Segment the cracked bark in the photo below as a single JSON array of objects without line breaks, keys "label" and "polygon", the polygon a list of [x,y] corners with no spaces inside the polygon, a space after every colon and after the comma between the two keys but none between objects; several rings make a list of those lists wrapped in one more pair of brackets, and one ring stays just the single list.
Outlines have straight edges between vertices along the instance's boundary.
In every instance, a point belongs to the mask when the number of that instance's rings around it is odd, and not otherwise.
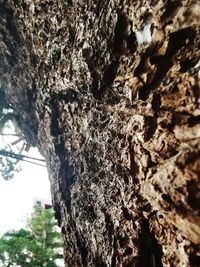
[{"label": "cracked bark", "polygon": [[0,84],[6,91],[7,97],[19,115],[23,131],[29,143],[38,147],[47,160],[48,169],[55,212],[63,233],[65,244],[65,266],[200,266],[200,203],[199,188],[200,156],[199,63],[199,42],[200,1],[159,1],[150,0],[138,1],[118,0],[92,1],[12,0],[2,1],[0,3]]}]

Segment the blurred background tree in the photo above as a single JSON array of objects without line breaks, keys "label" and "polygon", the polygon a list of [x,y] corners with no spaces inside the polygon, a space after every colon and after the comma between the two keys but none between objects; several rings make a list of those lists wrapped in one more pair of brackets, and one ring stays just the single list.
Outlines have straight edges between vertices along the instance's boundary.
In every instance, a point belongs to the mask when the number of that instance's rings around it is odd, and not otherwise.
[{"label": "blurred background tree", "polygon": [[[19,129],[19,117],[7,100],[5,94],[5,93],[2,87],[0,87],[0,150],[5,150],[10,152],[14,151],[19,154],[21,154],[25,147],[25,139]],[[20,171],[20,165],[19,163],[20,159],[7,157],[0,152],[0,171],[1,169],[0,175],[6,180],[13,178],[14,174],[19,171]]]},{"label": "blurred background tree", "polygon": [[12,179],[14,177],[15,173],[21,170],[20,162],[21,160],[38,165],[45,167],[44,164],[40,164],[40,162],[44,162],[46,160],[27,157],[28,156],[21,154],[28,151],[30,147],[20,129],[20,120],[19,116],[12,106],[11,106],[6,98],[4,90],[0,86],[0,175],[3,179],[8,180]]},{"label": "blurred background tree", "polygon": [[52,209],[45,209],[38,205],[34,207],[34,211],[31,217],[27,219],[27,225],[26,229],[21,229],[17,231],[11,231],[7,232],[1,236],[0,241],[0,266],[5,267],[15,266],[28,267],[58,267],[63,266],[63,245],[61,237],[56,222],[54,218],[54,213]]}]

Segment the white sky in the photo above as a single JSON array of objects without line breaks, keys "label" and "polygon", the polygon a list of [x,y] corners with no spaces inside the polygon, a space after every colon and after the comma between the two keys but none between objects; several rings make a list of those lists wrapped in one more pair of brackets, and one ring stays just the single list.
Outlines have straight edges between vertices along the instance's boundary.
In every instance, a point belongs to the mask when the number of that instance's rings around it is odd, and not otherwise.
[{"label": "white sky", "polygon": [[[50,186],[47,174],[46,168],[34,165],[29,163],[21,162],[21,166],[22,170],[14,176],[14,178],[9,181],[5,181],[0,176],[0,233],[10,230],[19,229],[25,225],[27,215],[28,215],[32,212],[33,204],[35,198],[44,199],[50,200]],[[31,148],[28,154],[28,156],[39,158],[42,158],[36,148]]]}]

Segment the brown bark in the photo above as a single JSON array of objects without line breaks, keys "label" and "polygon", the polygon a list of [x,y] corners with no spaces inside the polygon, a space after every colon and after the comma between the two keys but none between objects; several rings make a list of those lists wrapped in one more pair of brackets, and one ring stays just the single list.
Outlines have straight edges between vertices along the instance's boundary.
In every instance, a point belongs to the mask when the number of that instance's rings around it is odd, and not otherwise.
[{"label": "brown bark", "polygon": [[199,42],[200,1],[124,0],[87,1],[75,0],[61,1],[44,0],[0,1],[1,38],[0,43],[0,80],[10,101],[20,116],[22,130],[32,145],[37,145],[47,161],[54,206],[65,240],[65,258],[66,266],[157,266],[200,266],[200,179],[200,137]]}]

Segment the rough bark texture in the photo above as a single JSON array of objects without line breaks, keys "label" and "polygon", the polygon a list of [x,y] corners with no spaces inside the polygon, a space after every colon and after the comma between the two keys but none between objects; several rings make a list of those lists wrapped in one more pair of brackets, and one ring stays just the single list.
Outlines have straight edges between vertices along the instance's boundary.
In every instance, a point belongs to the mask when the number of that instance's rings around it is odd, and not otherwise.
[{"label": "rough bark texture", "polygon": [[8,97],[20,116],[21,127],[31,145],[37,145],[47,161],[55,212],[63,233],[65,242],[65,258],[66,266],[124,266],[149,266],[200,266],[200,119],[199,58],[200,36],[199,32],[200,14],[200,1],[124,0],[59,0],[12,0],[4,1],[0,0],[0,76],[1,86],[5,88]]}]

